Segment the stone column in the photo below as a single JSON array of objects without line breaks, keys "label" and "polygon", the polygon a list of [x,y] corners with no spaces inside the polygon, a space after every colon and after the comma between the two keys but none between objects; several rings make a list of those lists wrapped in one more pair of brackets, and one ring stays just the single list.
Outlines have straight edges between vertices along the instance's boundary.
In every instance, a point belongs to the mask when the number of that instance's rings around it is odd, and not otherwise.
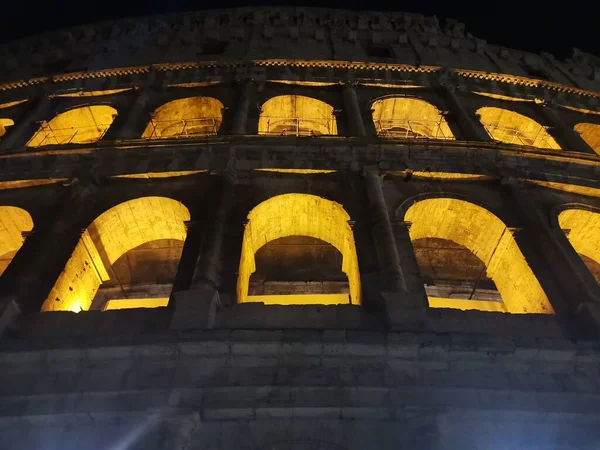
[{"label": "stone column", "polygon": [[199,256],[192,276],[190,289],[173,293],[174,311],[171,325],[171,329],[213,328],[215,319],[217,306],[219,305],[219,274],[221,266],[221,255],[229,211],[233,200],[234,178],[229,174],[223,174],[221,181],[219,199],[215,207],[214,214],[207,220]]},{"label": "stone column", "polygon": [[253,80],[243,81],[240,85],[238,101],[237,102],[232,124],[230,130],[232,134],[243,135],[248,134],[247,126],[248,124],[248,117],[251,105],[254,101],[256,94],[256,84]]},{"label": "stone column", "polygon": [[366,132],[363,121],[356,90],[350,82],[345,82],[343,89],[343,95],[344,107],[348,124],[349,128],[350,126],[349,134],[353,136],[359,136],[361,137],[366,136]]},{"label": "stone column", "polygon": [[559,113],[554,105],[549,103],[545,103],[540,105],[537,105],[540,112],[550,125],[549,132],[552,137],[554,137],[557,142],[563,150],[582,152],[597,155],[597,154],[573,128],[565,124],[561,118]]},{"label": "stone column", "polygon": [[187,233],[174,282],[172,291],[173,293],[190,289],[200,252],[205,236],[206,224],[206,218],[198,220],[189,221],[185,223]]},{"label": "stone column", "polygon": [[517,208],[526,225],[515,237],[517,242],[526,240],[527,246],[531,247],[543,260],[544,266],[549,269],[551,276],[543,285],[544,280],[536,274],[548,296],[552,301],[552,292],[548,292],[547,286],[556,286],[561,293],[561,304],[554,304],[555,309],[562,309],[568,312],[574,312],[583,302],[600,302],[600,287],[579,256],[570,244],[563,231],[558,228],[551,227],[546,216],[537,208],[528,189],[522,186],[515,180],[506,180],[515,202]]},{"label": "stone column", "polygon": [[94,190],[85,182],[77,182],[68,187],[68,189],[50,210],[49,216],[43,220],[34,222],[34,229],[26,238],[23,244],[0,279],[0,335],[19,313],[34,313],[38,312],[76,246],[81,234],[81,217],[86,206],[92,203],[89,196]]},{"label": "stone column", "polygon": [[407,291],[406,285],[401,268],[387,207],[383,193],[380,176],[377,175],[370,171],[364,170],[364,176],[366,189],[368,200],[368,211],[370,222],[371,233],[375,246],[379,268],[380,279],[382,282],[382,290],[393,292],[402,292]]},{"label": "stone column", "polygon": [[115,124],[115,129],[114,134],[109,132],[105,138],[110,141],[112,136],[118,140],[136,139],[141,137],[143,132],[142,123],[144,128],[150,120],[151,116],[147,110],[147,105],[149,96],[147,90],[138,90],[131,106],[127,112],[123,120],[119,120],[120,124]]},{"label": "stone column", "polygon": [[449,107],[449,112],[448,117],[449,121],[457,124],[462,134],[462,139],[470,141],[481,141],[488,142],[492,140],[478,119],[474,112],[468,111],[461,101],[454,87],[445,83],[440,85],[439,91],[446,101]]},{"label": "stone column", "polygon": [[37,130],[39,126],[38,122],[50,119],[49,115],[51,111],[51,99],[46,96],[43,96],[33,101],[32,107],[18,118],[13,126],[9,128],[7,132],[0,140],[0,151],[6,151],[13,148],[24,146]]}]

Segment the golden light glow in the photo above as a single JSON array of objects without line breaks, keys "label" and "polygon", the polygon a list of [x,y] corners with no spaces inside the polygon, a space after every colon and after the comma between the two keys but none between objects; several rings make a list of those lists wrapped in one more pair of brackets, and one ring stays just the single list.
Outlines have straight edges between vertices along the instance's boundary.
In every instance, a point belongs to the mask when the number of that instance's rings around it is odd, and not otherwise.
[{"label": "golden light glow", "polygon": [[42,311],[59,311],[72,310],[75,306],[87,311],[101,283],[110,279],[107,269],[123,254],[145,243],[162,239],[172,239],[184,241],[186,236],[186,229],[184,222],[190,220],[189,210],[179,202],[165,197],[142,197],[122,203],[103,213],[92,222],[83,235],[42,307]]},{"label": "golden light glow", "polygon": [[111,177],[112,178],[137,179],[153,179],[168,178],[184,176],[193,175],[199,173],[207,172],[207,170],[195,170],[191,171],[183,171],[161,172],[151,172],[135,174],[116,175]]},{"label": "golden light glow", "polygon": [[6,132],[6,128],[14,125],[14,121],[12,119],[4,118],[0,118],[0,137],[4,135]]},{"label": "golden light glow", "polygon": [[285,80],[268,80],[271,82],[290,85],[306,86],[319,87],[324,87],[333,86],[337,84],[338,83],[330,82],[305,81]]},{"label": "golden light glow", "polygon": [[76,108],[59,114],[48,122],[43,122],[38,130],[26,145],[29,147],[38,147],[46,145],[57,145],[75,143],[88,143],[95,142],[101,139],[108,129],[117,115],[117,111],[112,107],[104,105],[95,105]]},{"label": "golden light glow", "polygon": [[402,171],[386,171],[390,174],[396,176],[406,176],[410,173],[412,177],[419,178],[432,179],[455,180],[480,180],[492,178],[486,175],[474,174],[463,173],[447,172],[435,172],[415,171],[411,171],[406,170]]},{"label": "golden light glow", "polygon": [[582,195],[596,197],[600,197],[600,189],[577,185],[568,184],[564,183],[551,182],[536,180],[522,180],[524,181],[553,189],[574,193]]},{"label": "golden light glow", "polygon": [[171,101],[161,106],[155,110],[151,121],[147,126],[141,137],[148,139],[197,137],[216,134],[220,127],[222,120],[222,111],[224,107],[220,101],[214,98],[206,97],[190,97]]},{"label": "golden light glow", "polygon": [[334,170],[308,169],[291,169],[269,168],[263,168],[259,169],[254,169],[258,171],[269,172],[286,173],[301,174],[327,174],[337,172]]},{"label": "golden light glow", "polygon": [[257,302],[261,302],[268,305],[327,305],[350,304],[350,298],[348,294],[293,294],[291,295],[256,295],[248,296],[246,301]]},{"label": "golden light glow", "polygon": [[509,96],[498,94],[483,92],[473,91],[473,94],[501,100],[509,101],[524,102],[535,102],[535,100],[531,99],[522,98]]},{"label": "golden light glow", "polygon": [[317,196],[306,194],[284,194],[269,199],[255,207],[248,215],[248,221],[244,233],[237,286],[238,303],[254,301],[254,296],[248,296],[248,285],[251,274],[256,271],[255,260],[255,253],[264,245],[278,238],[290,236],[305,236],[320,239],[330,244],[342,253],[342,271],[348,276],[351,304],[361,304],[360,276],[353,232],[348,222],[350,217],[340,204]]},{"label": "golden light glow", "polygon": [[552,137],[548,133],[544,127],[534,120],[513,111],[494,107],[483,107],[476,111],[480,118],[480,121],[492,139],[511,144],[533,146],[538,148],[551,149],[560,149],[560,147]]},{"label": "golden light glow", "polygon": [[421,85],[407,84],[399,84],[379,83],[375,83],[361,82],[360,85],[363,86],[373,87],[392,88],[407,88],[411,89],[422,88],[425,87]]},{"label": "golden light glow", "polygon": [[5,190],[23,188],[43,185],[59,183],[62,182],[67,181],[67,178],[58,178],[54,179],[51,178],[47,179],[23,180],[5,181],[0,183],[0,190]]},{"label": "golden light glow", "polygon": [[296,95],[283,95],[271,98],[262,105],[258,129],[259,134],[274,135],[316,136],[321,135],[337,135],[337,124],[334,114],[333,107],[317,99]]},{"label": "golden light glow", "polygon": [[[427,238],[447,239],[467,248],[485,264],[487,276],[494,281],[508,312],[513,313],[537,313],[552,314],[554,311],[548,299],[520,250],[511,233],[501,220],[484,208],[462,200],[447,198],[435,198],[420,201],[411,206],[405,216],[405,220],[411,223],[409,231],[412,241]],[[450,305],[456,299],[449,299],[446,304]],[[434,300],[433,305],[440,304],[440,300]]]},{"label": "golden light glow", "polygon": [[446,139],[454,139],[453,134],[441,113],[435,106],[423,100],[405,97],[394,97],[376,100],[372,106],[373,120],[379,135],[396,138],[423,138]]},{"label": "golden light glow", "polygon": [[561,106],[563,108],[579,112],[583,113],[588,114],[600,115],[600,111],[595,110],[591,110],[583,108],[574,107],[565,105],[558,105]]},{"label": "golden light glow", "polygon": [[27,99],[23,99],[25,100],[21,100],[4,103],[0,104],[0,109],[8,108],[28,101]]},{"label": "golden light glow", "polygon": [[567,237],[573,247],[577,253],[591,259],[600,265],[600,213],[579,209],[569,209],[561,212],[558,217],[560,228],[568,232]]},{"label": "golden light glow", "polygon": [[189,88],[204,87],[213,85],[221,83],[220,81],[206,81],[204,82],[197,82],[183,83],[171,84],[167,85],[168,87]]},{"label": "golden light glow", "polygon": [[113,310],[129,309],[138,308],[151,308],[164,307],[168,305],[169,299],[168,297],[164,298],[142,298],[134,299],[130,298],[126,299],[117,299],[109,300],[104,307],[104,311]]},{"label": "golden light glow", "polygon": [[475,310],[493,312],[502,312],[504,313],[509,312],[503,302],[493,301],[476,300],[458,299],[450,298],[428,297],[429,306],[433,308],[448,308],[464,310]]},{"label": "golden light glow", "polygon": [[575,131],[579,133],[584,141],[598,154],[600,155],[600,125],[596,124],[586,123],[579,123],[574,127]]},{"label": "golden light glow", "polygon": [[133,88],[121,88],[119,89],[104,90],[88,91],[80,91],[74,92],[60,93],[49,96],[50,98],[57,97],[77,98],[82,97],[95,97],[102,96],[111,95],[124,92],[133,90]]},{"label": "golden light glow", "polygon": [[33,221],[29,213],[21,208],[10,206],[0,206],[0,276],[9,264],[16,253],[21,247],[24,241],[23,232],[27,232],[33,230]]}]

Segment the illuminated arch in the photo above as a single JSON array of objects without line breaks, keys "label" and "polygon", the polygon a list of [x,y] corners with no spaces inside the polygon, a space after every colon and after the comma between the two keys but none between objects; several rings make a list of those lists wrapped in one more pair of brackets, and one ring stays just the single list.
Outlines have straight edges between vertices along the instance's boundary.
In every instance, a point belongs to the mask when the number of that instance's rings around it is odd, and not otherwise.
[{"label": "illuminated arch", "polygon": [[553,137],[549,135],[545,128],[533,119],[512,111],[500,108],[492,107],[483,107],[476,111],[480,121],[492,139],[511,144],[524,145],[547,149],[561,149]]},{"label": "illuminated arch", "polygon": [[169,102],[161,106],[154,111],[151,122],[147,126],[141,138],[152,139],[178,137],[189,137],[213,135],[217,133],[222,122],[222,113],[224,106],[220,101],[214,98],[199,96],[179,99]]},{"label": "illuminated arch", "polygon": [[29,213],[21,208],[9,206],[0,206],[0,275],[2,274],[16,253],[22,246],[24,239],[22,233],[33,230],[33,221]]},{"label": "illuminated arch", "polygon": [[12,119],[4,118],[0,118],[0,137],[4,135],[6,132],[6,128],[14,125],[14,121]]},{"label": "illuminated arch", "polygon": [[300,136],[323,135],[337,135],[337,125],[333,107],[322,101],[309,97],[297,95],[284,95],[271,98],[262,105],[258,130],[259,134],[276,135],[295,135]]},{"label": "illuminated arch", "polygon": [[572,246],[579,255],[590,259],[600,265],[600,213],[581,209],[566,209],[559,213],[558,219],[560,228],[567,232],[567,237]]},{"label": "illuminated arch", "polygon": [[377,100],[372,104],[373,120],[379,135],[394,137],[421,138],[448,139],[455,139],[453,134],[440,111],[433,105],[421,99],[402,97],[393,97]]},{"label": "illuminated arch", "polygon": [[146,243],[163,239],[185,240],[186,230],[184,222],[190,220],[190,214],[186,207],[179,202],[165,197],[142,197],[122,203],[106,211],[95,219],[86,230],[42,307],[42,311],[73,311],[88,310],[101,283],[110,279],[107,268],[126,252]]},{"label": "illuminated arch", "polygon": [[[511,232],[500,219],[486,209],[466,201],[449,198],[434,198],[419,201],[410,207],[405,215],[405,220],[411,223],[410,232],[411,241],[428,238],[447,239],[468,249],[485,264],[487,276],[493,280],[509,313],[554,313],[553,309],[544,292],[516,243]],[[441,304],[437,302],[436,307],[456,307],[451,298]]]},{"label": "illuminated arch", "polygon": [[575,131],[579,133],[586,143],[598,154],[600,154],[600,125],[596,124],[586,123],[580,123],[574,126]]},{"label": "illuminated arch", "polygon": [[75,108],[64,112],[57,115],[48,122],[43,122],[39,129],[26,145],[30,147],[37,147],[45,145],[52,145],[76,143],[89,143],[99,141],[104,135],[117,115],[116,109],[106,105],[95,105]]},{"label": "illuminated arch", "polygon": [[361,299],[360,276],[353,232],[348,222],[350,217],[340,204],[314,195],[296,193],[279,195],[263,202],[254,208],[248,215],[248,221],[244,232],[237,287],[237,296],[240,303],[248,301],[248,285],[250,276],[256,269],[254,255],[262,246],[276,239],[289,236],[305,236],[320,239],[330,244],[342,253],[342,270],[348,278],[350,289],[351,304],[360,304]]}]

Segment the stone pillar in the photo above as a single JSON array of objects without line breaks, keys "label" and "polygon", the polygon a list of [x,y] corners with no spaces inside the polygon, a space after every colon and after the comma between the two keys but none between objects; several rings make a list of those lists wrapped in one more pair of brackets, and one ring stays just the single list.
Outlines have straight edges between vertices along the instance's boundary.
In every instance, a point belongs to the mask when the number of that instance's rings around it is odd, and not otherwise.
[{"label": "stone pillar", "polygon": [[247,126],[248,124],[248,117],[251,105],[254,101],[256,94],[256,84],[253,80],[249,80],[241,83],[239,90],[239,95],[235,112],[233,116],[233,121],[230,130],[232,134],[243,135],[248,134]]},{"label": "stone pillar", "polygon": [[548,132],[557,142],[562,149],[568,151],[574,151],[587,153],[597,155],[597,154],[574,129],[564,123],[554,105],[549,103],[543,103],[545,104],[537,105],[540,112],[550,125]]},{"label": "stone pillar", "polygon": [[[454,87],[447,84],[441,84],[439,90],[441,94],[447,102],[449,109],[449,113],[447,117],[449,121],[457,124],[461,132],[463,140],[474,141],[481,141],[488,142],[492,140],[478,119],[474,112],[468,111],[459,98]],[[456,136],[460,139],[462,137]]]},{"label": "stone pillar", "polygon": [[192,276],[190,288],[173,294],[174,310],[171,325],[171,329],[213,328],[217,307],[220,303],[218,290],[219,286],[219,275],[221,264],[221,255],[229,211],[232,204],[233,198],[234,178],[228,174],[223,174],[221,181],[219,199],[212,216],[207,221],[202,241],[203,245],[199,252],[199,256]]},{"label": "stone pillar", "polygon": [[556,310],[562,309],[566,312],[574,312],[583,302],[600,302],[600,287],[579,256],[570,244],[563,231],[558,228],[551,227],[546,216],[537,207],[526,187],[521,187],[517,180],[506,180],[505,184],[509,186],[517,208],[526,225],[515,237],[518,243],[526,241],[527,246],[531,247],[543,260],[544,266],[549,269],[551,276],[546,282],[536,273],[537,277],[549,298],[553,300],[551,293],[546,287],[555,285],[561,293],[560,304],[553,304]]},{"label": "stone pillar", "polygon": [[150,120],[151,116],[147,110],[147,105],[149,96],[146,90],[139,89],[136,93],[135,97],[131,106],[127,112],[123,120],[119,120],[120,124],[114,124],[115,129],[114,134],[109,131],[105,137],[106,140],[110,140],[113,136],[118,140],[136,139],[140,138],[143,132],[142,123],[144,128]]},{"label": "stone pillar", "polygon": [[399,292],[407,291],[406,285],[401,268],[387,207],[383,193],[380,177],[371,171],[365,170],[364,175],[366,189],[368,200],[368,215],[370,219],[370,228],[376,251],[382,291]]},{"label": "stone pillar", "polygon": [[173,293],[190,289],[199,255],[205,236],[206,222],[205,217],[201,218],[203,219],[190,221],[185,223],[187,233],[174,282],[172,291]]},{"label": "stone pillar", "polygon": [[353,136],[359,136],[361,137],[366,136],[366,132],[363,121],[356,90],[350,82],[345,82],[343,89],[343,95],[344,107],[349,128],[349,134]]},{"label": "stone pillar", "polygon": [[19,313],[29,314],[38,312],[76,246],[81,234],[81,220],[83,208],[92,203],[89,196],[94,190],[85,182],[77,182],[68,187],[68,191],[49,209],[50,213],[48,217],[34,224],[34,229],[26,238],[23,244],[0,279],[0,334]]},{"label": "stone pillar", "polygon": [[34,101],[32,107],[18,118],[13,126],[9,128],[7,132],[0,140],[0,152],[23,146],[27,143],[39,127],[39,122],[50,119],[49,115],[51,111],[51,99],[46,96],[43,96]]}]

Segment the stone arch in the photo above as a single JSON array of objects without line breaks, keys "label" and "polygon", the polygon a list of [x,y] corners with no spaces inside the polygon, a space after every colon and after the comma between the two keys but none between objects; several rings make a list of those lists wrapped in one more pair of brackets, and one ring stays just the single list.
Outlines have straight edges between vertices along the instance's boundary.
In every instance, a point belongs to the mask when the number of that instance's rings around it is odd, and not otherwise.
[{"label": "stone arch", "polygon": [[600,124],[584,123],[579,123],[575,125],[574,130],[579,133],[584,141],[598,154],[600,154]]},{"label": "stone arch", "polygon": [[571,245],[579,255],[590,270],[598,282],[600,282],[600,212],[591,210],[574,207],[570,207],[561,211],[558,215],[558,222],[560,227],[566,234]]},{"label": "stone arch", "polygon": [[332,106],[320,100],[310,97],[298,95],[281,95],[269,99],[261,107],[258,130],[259,134],[272,135],[290,135],[303,136],[326,135],[337,135],[337,124]]},{"label": "stone arch", "polygon": [[378,135],[397,138],[422,138],[445,139],[454,139],[454,136],[441,112],[432,104],[424,100],[408,97],[398,97],[394,96],[377,99],[372,104],[372,116]]},{"label": "stone arch", "polygon": [[319,239],[333,246],[342,253],[342,271],[348,276],[351,304],[361,304],[361,289],[359,268],[353,232],[349,223],[350,217],[341,205],[333,201],[317,196],[306,194],[291,193],[275,196],[261,203],[252,209],[248,215],[248,221],[244,231],[237,286],[237,298],[240,303],[248,301],[248,285],[250,276],[256,269],[254,255],[262,246],[276,239],[289,236],[304,236]]},{"label": "stone arch", "polygon": [[14,121],[12,119],[6,118],[0,118],[0,137],[1,137],[6,134],[6,128],[14,125]]},{"label": "stone arch", "polygon": [[98,141],[103,137],[117,115],[117,110],[110,106],[106,105],[90,105],[73,108],[58,114],[48,122],[43,121],[40,127],[27,144],[28,147],[38,147],[46,145],[58,145],[76,143],[90,143]]},{"label": "stone arch", "polygon": [[42,311],[73,311],[88,310],[102,282],[111,279],[108,270],[111,265],[127,252],[143,244],[164,239],[184,241],[187,233],[185,223],[190,220],[190,212],[181,202],[165,197],[141,197],[121,203],[104,212],[93,221],[85,231],[42,307]]},{"label": "stone arch", "polygon": [[0,206],[0,275],[5,271],[16,253],[21,247],[24,241],[23,232],[27,232],[33,230],[33,221],[31,216],[26,210],[12,206]]},{"label": "stone arch", "polygon": [[142,134],[142,138],[151,139],[182,137],[192,137],[212,135],[217,134],[222,122],[222,113],[224,106],[221,101],[211,97],[196,96],[174,100],[162,105],[153,112],[151,120]]},{"label": "stone arch", "polygon": [[561,149],[553,137],[548,134],[546,128],[533,119],[513,111],[501,108],[493,107],[481,107],[476,113],[485,129],[492,139],[509,144],[524,145],[547,149]]},{"label": "stone arch", "polygon": [[[410,223],[409,233],[412,241],[427,238],[447,239],[467,249],[483,262],[486,274],[495,284],[509,313],[539,313],[550,314],[555,313],[542,288],[519,248],[511,232],[499,218],[486,209],[469,202],[452,198],[429,198],[417,202],[407,209],[404,220]],[[436,307],[456,307],[457,303],[449,299],[445,302],[437,302]]]}]

